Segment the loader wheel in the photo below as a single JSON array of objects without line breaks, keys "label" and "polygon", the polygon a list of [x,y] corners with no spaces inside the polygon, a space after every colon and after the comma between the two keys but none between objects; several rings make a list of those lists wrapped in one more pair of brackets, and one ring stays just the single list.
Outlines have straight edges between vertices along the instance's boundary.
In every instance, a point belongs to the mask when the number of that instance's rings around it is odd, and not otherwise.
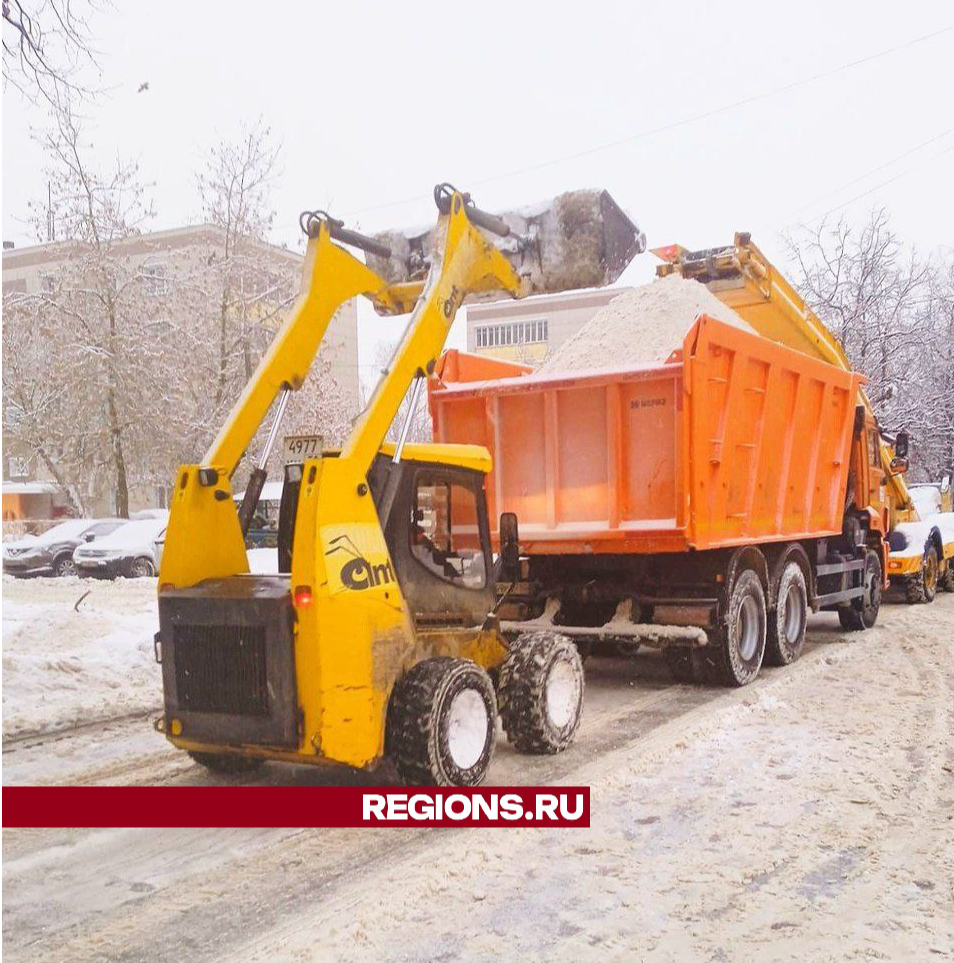
[{"label": "loader wheel", "polygon": [[226,753],[191,752],[191,751],[187,754],[196,762],[213,772],[220,774],[238,774],[256,771],[264,764],[264,760],[260,758]]},{"label": "loader wheel", "polygon": [[765,655],[766,665],[783,666],[794,662],[800,655],[804,645],[809,607],[805,576],[801,566],[793,560],[786,564],[779,581],[776,609],[769,614]]},{"label": "loader wheel", "polygon": [[876,552],[869,550],[866,554],[864,573],[864,595],[851,601],[849,605],[838,609],[839,620],[843,631],[861,631],[873,627],[877,620],[882,596],[882,568],[880,558]]},{"label": "loader wheel", "polygon": [[386,734],[387,752],[392,757],[403,780],[408,784],[444,786],[476,786],[482,782],[490,765],[495,745],[497,708],[493,685],[486,671],[470,660],[441,657],[424,660],[415,666],[396,684],[389,703]]},{"label": "loader wheel", "polygon": [[943,573],[938,580],[938,587],[945,592],[954,593],[954,557],[947,561],[945,569]]},{"label": "loader wheel", "polygon": [[712,681],[731,686],[743,686],[753,681],[759,672],[765,652],[767,625],[765,593],[759,576],[752,569],[745,569],[738,574],[728,600],[726,623],[710,644],[700,649]]},{"label": "loader wheel", "polygon": [[917,574],[909,578],[905,585],[906,601],[910,604],[927,603],[935,600],[938,584],[938,557],[936,547],[932,544],[926,548],[923,558],[922,564]]},{"label": "loader wheel", "polygon": [[572,742],[580,723],[583,702],[584,678],[582,662],[576,647],[568,637],[548,632],[532,632],[521,635],[511,644],[508,656],[500,669],[499,686],[500,710],[503,727],[511,744],[520,752],[538,754],[552,754],[562,751]]}]

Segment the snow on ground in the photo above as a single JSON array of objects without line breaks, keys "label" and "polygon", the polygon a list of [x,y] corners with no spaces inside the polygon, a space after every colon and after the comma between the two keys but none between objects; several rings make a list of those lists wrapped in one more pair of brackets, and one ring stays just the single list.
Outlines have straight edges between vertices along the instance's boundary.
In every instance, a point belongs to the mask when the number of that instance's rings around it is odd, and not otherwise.
[{"label": "snow on ground", "polygon": [[[76,578],[48,578],[22,579],[3,577],[2,637],[3,691],[3,735],[52,729],[157,708],[161,703],[160,671],[153,654],[153,636],[158,627],[155,579],[101,581]],[[86,591],[88,595],[74,612],[74,605]]]},{"label": "snow on ground", "polygon": [[[72,578],[42,578],[18,579],[8,575],[3,578],[2,635],[3,693],[3,735],[37,732],[159,708],[162,700],[161,672],[154,658],[153,637],[158,628],[157,579],[117,579],[113,581]],[[248,552],[252,573],[269,575],[278,571],[276,549],[256,549]],[[74,612],[74,605],[86,591],[88,595]],[[154,520],[137,524],[156,525]]]}]

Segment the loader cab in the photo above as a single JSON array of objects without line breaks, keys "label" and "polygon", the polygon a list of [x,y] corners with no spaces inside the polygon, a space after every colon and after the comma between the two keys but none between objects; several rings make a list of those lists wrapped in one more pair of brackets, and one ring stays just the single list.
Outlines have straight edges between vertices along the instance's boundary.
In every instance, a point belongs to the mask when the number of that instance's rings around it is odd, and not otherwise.
[{"label": "loader cab", "polygon": [[398,580],[416,625],[421,629],[480,625],[493,605],[492,557],[484,482],[485,470],[451,462],[406,457],[398,466],[385,454],[378,455],[368,477],[372,494],[381,513],[383,494],[391,472],[399,472],[393,503],[384,524],[386,540]]},{"label": "loader cab", "polygon": [[[494,604],[493,566],[484,479],[492,461],[484,449],[473,446],[407,444],[402,461],[393,463],[393,445],[384,445],[368,474],[369,487],[384,528],[385,538],[397,578],[416,624],[419,629],[469,627],[481,624]],[[279,519],[278,548],[278,572],[290,572],[301,475],[300,466],[287,465]],[[389,511],[383,504],[393,497]],[[336,457],[336,452],[326,452],[325,457]],[[389,484],[394,490],[386,495]]]}]

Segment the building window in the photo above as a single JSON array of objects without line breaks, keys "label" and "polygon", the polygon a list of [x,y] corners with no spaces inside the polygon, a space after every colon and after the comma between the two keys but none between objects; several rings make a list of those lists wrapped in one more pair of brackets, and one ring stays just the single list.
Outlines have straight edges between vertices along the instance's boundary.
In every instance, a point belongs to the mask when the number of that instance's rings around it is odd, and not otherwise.
[{"label": "building window", "polygon": [[145,283],[147,292],[152,296],[157,297],[161,297],[166,296],[169,292],[169,282],[164,267],[160,265],[144,265],[141,272]]},{"label": "building window", "polygon": [[540,320],[476,326],[474,335],[476,348],[488,348],[539,343],[545,343],[548,339],[548,320]]}]

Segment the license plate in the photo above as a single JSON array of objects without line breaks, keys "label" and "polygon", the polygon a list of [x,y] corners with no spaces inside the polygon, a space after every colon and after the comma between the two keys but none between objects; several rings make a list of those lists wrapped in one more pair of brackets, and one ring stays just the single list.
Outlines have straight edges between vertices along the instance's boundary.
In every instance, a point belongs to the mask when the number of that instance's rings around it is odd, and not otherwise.
[{"label": "license plate", "polygon": [[323,440],[321,436],[313,435],[302,435],[298,436],[286,436],[284,440],[284,465],[302,464],[308,459],[321,458],[323,447]]}]

